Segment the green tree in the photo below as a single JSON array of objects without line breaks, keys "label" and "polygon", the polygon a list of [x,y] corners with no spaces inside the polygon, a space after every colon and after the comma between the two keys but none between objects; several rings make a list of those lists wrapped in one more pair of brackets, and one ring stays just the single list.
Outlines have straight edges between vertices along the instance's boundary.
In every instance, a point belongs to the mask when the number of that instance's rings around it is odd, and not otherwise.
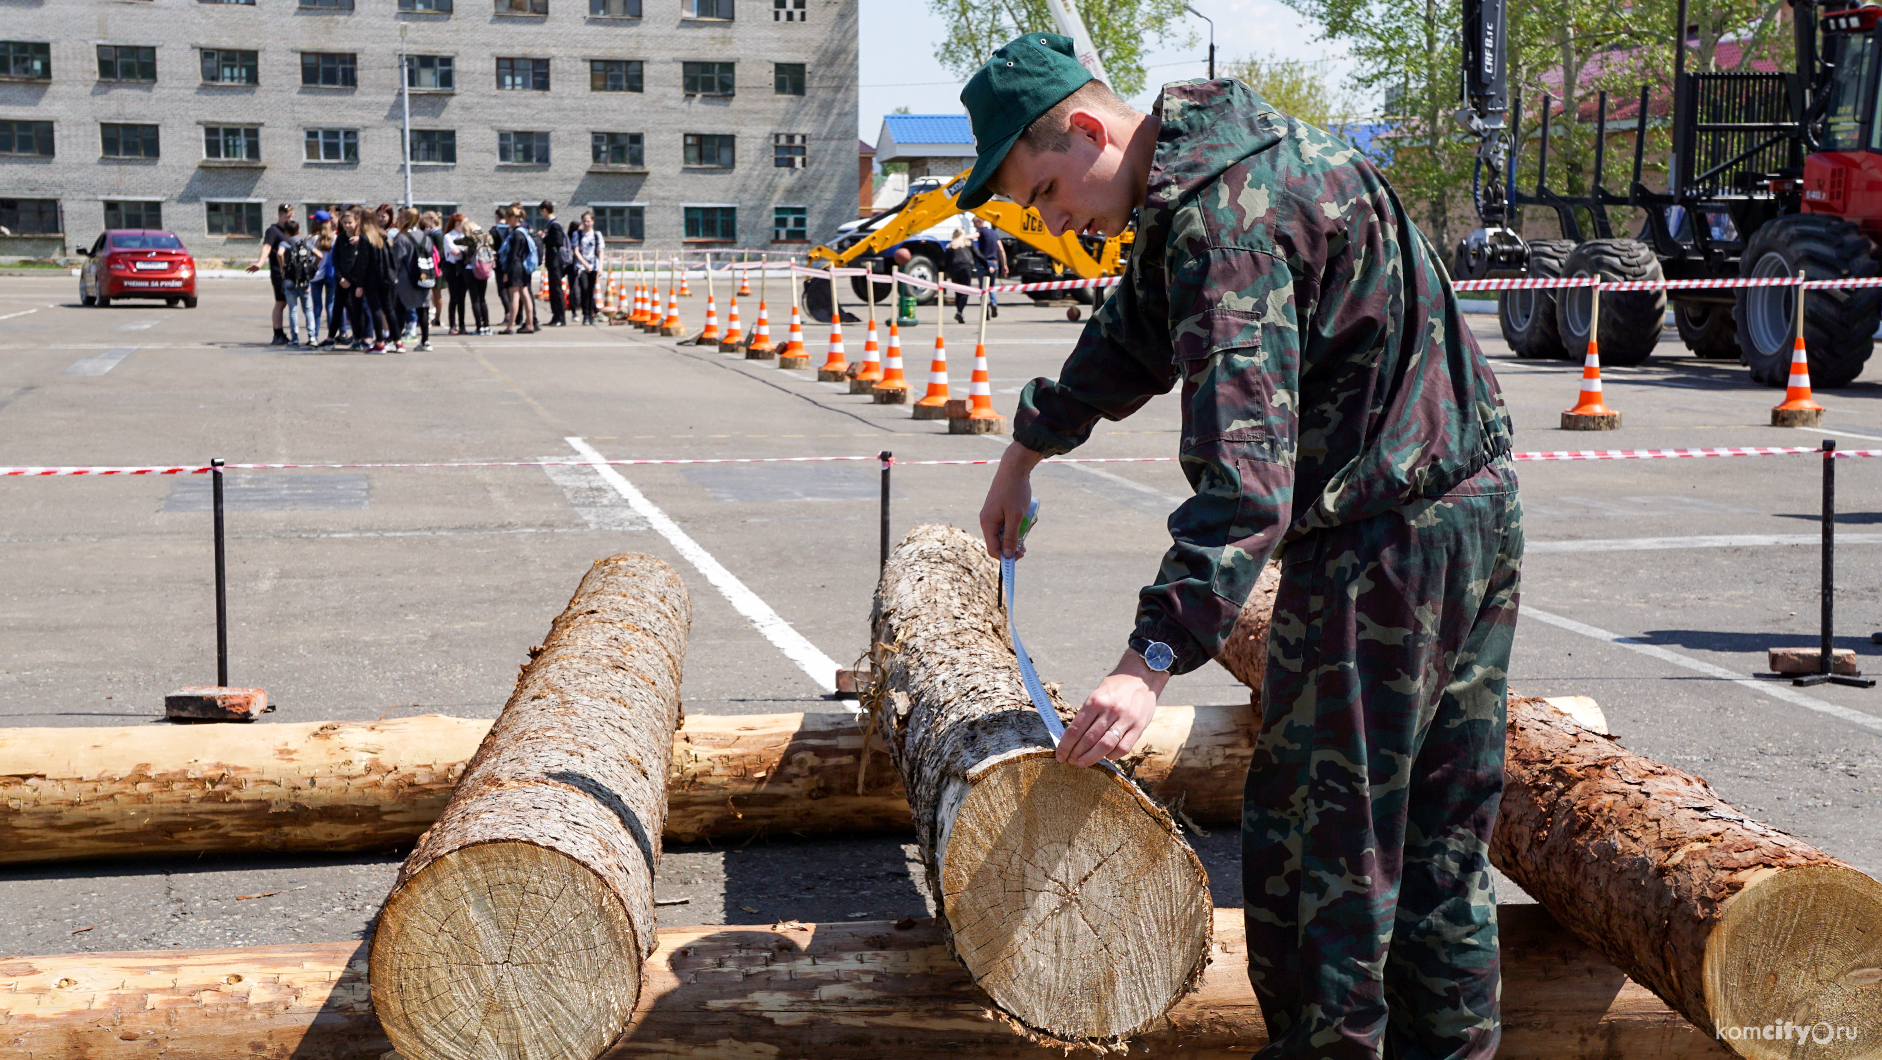
[{"label": "green tree", "polygon": [[[1089,0],[1077,7],[1108,74],[1110,86],[1122,96],[1131,96],[1142,90],[1147,79],[1142,55],[1150,42],[1168,40],[1184,45],[1194,44],[1195,34],[1187,25],[1183,0]],[[971,76],[996,48],[1025,33],[1058,31],[1044,0],[927,0],[931,9],[945,20],[949,35],[936,46],[935,57],[950,71],[964,78]],[[1070,7],[1074,0],[1063,0]]]},{"label": "green tree", "polygon": [[1240,80],[1249,85],[1282,112],[1323,129],[1331,129],[1350,111],[1337,88],[1329,84],[1320,64],[1292,59],[1281,59],[1270,55],[1267,59],[1247,58],[1231,61],[1223,68],[1222,75]]}]

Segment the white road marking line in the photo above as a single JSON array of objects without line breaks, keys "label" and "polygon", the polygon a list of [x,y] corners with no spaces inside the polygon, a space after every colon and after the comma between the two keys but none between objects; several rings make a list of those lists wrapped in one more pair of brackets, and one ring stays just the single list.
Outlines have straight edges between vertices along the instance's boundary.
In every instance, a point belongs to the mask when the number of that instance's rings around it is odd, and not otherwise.
[{"label": "white road marking line", "polygon": [[[593,470],[628,502],[629,506],[672,544],[753,626],[811,678],[825,693],[834,693],[838,664],[790,626],[785,620],[684,531],[664,511],[652,503],[616,469],[599,462],[606,459],[581,437],[568,437],[564,440],[584,459],[597,462]],[[859,713],[861,709],[845,702],[846,710]]]},{"label": "white road marking line", "polygon": [[1699,673],[1736,684],[1770,697],[1843,720],[1882,735],[1882,718],[1847,708],[1795,691],[1793,687],[1767,679],[1757,679],[1653,645],[1536,608],[1525,602],[1520,606],[1520,614],[1596,640],[1603,641]]},{"label": "white road marking line", "polygon": [[167,316],[143,320],[133,321],[121,325],[115,330],[126,331],[146,330],[167,319]]},{"label": "white road marking line", "polygon": [[[1821,532],[1806,534],[1769,534],[1731,535],[1542,541],[1530,541],[1525,544],[1525,554],[1660,550],[1700,548],[1752,547],[1778,545],[1815,545],[1821,543]],[[1836,536],[1837,544],[1882,544],[1882,533],[1845,533],[1839,531]]]},{"label": "white road marking line", "polygon": [[37,312],[36,308],[0,315],[0,320],[4,320],[13,318]]},{"label": "white road marking line", "polygon": [[97,356],[85,358],[75,362],[63,371],[60,375],[71,376],[101,376],[109,372],[138,348],[134,346],[109,348]]}]

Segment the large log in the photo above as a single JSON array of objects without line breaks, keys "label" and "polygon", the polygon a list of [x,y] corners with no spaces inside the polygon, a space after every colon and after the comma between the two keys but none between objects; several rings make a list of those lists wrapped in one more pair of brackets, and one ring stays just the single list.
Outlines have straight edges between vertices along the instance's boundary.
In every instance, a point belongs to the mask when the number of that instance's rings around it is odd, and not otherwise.
[{"label": "large log", "polygon": [[596,561],[518,679],[515,691],[461,778],[444,812],[406,860],[378,918],[370,956],[374,1005],[391,1040],[408,1060],[592,1059],[622,1032],[639,997],[641,964],[656,945],[652,882],[660,858],[668,762],[679,717],[680,678],[691,614],[688,596],[676,573],[652,556],[625,554]]},{"label": "large log", "polygon": [[[491,724],[485,720],[424,715],[373,722],[325,722],[230,726],[0,729],[0,865],[88,858],[248,852],[383,850],[411,844],[433,823]],[[866,753],[864,725],[851,714],[692,715],[674,736],[665,839],[676,842],[749,838],[760,833],[811,835],[907,831],[911,824],[900,780],[878,739]],[[1252,745],[1252,717],[1246,704],[1223,707],[1162,707],[1133,759],[1138,780],[1203,826],[1238,822],[1241,790]]]},{"label": "large log", "polygon": [[1805,1056],[1806,1045],[1768,1040],[1765,1028],[1786,1023],[1817,1035],[1816,1026],[1854,1028],[1860,1042],[1837,1040],[1830,1056],[1874,1055],[1882,992],[1882,885],[1854,867],[1732,808],[1701,778],[1632,753],[1539,701],[1511,697],[1505,790],[1490,853],[1494,863],[1588,944],[1702,1028],[1719,1030],[1746,1056]]},{"label": "large log", "polygon": [[[681,927],[660,930],[658,948],[642,969],[642,996],[628,1032],[604,1055],[610,1058],[821,1060],[970,1057],[992,1060],[1064,1060],[1064,1050],[1037,1045],[992,1015],[932,921],[901,928],[888,922]],[[364,943],[348,942],[235,949],[33,956],[0,961],[0,1053],[23,1060],[230,1060],[377,1060],[391,1047],[372,1011]],[[1564,931],[1537,906],[1503,906],[1498,910],[1503,952],[1503,1056],[1565,1060],[1694,1060],[1730,1053]],[[1216,909],[1212,961],[1199,985],[1134,1043],[1133,1055],[1219,1060],[1246,1056],[1267,1041],[1260,1010],[1248,983],[1240,911]]]},{"label": "large log", "polygon": [[929,525],[912,530],[890,557],[879,580],[873,619],[872,682],[864,699],[907,791],[920,850],[951,946],[981,988],[1006,1014],[1049,1040],[1078,1044],[1122,1042],[1155,1022],[1200,976],[1208,954],[1211,923],[1206,874],[1164,808],[1113,770],[1080,768],[1055,761],[1048,735],[1025,692],[1004,624],[998,568],[978,541],[956,528]]}]

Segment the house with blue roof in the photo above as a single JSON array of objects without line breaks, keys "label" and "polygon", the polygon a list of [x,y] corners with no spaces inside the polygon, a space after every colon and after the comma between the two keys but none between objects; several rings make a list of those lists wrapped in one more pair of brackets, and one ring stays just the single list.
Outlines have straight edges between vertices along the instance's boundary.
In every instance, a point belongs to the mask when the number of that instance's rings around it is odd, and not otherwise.
[{"label": "house with blue roof", "polygon": [[876,148],[876,163],[906,162],[911,179],[928,175],[947,178],[971,166],[975,153],[970,120],[965,114],[891,114],[884,117]]}]

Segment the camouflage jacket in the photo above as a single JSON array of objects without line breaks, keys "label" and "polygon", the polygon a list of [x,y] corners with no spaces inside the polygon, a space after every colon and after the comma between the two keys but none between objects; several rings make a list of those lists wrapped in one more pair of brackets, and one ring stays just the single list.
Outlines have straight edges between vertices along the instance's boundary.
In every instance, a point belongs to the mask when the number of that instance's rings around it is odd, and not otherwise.
[{"label": "camouflage jacket", "polygon": [[1375,166],[1345,141],[1284,115],[1237,80],[1168,84],[1155,106],[1162,123],[1128,272],[1089,322],[1057,380],[1035,379],[1021,393],[1015,440],[1050,457],[1083,444],[1099,416],[1116,421],[1181,383],[1181,465],[1195,492],[1168,519],[1173,540],[1155,582],[1141,591],[1136,634],[1175,649],[1174,673],[1195,669],[1218,653],[1267,558],[1280,546],[1322,528],[1364,520],[1415,498],[1443,493],[1510,448],[1510,425],[1494,374],[1465,324],[1440,261]]}]

